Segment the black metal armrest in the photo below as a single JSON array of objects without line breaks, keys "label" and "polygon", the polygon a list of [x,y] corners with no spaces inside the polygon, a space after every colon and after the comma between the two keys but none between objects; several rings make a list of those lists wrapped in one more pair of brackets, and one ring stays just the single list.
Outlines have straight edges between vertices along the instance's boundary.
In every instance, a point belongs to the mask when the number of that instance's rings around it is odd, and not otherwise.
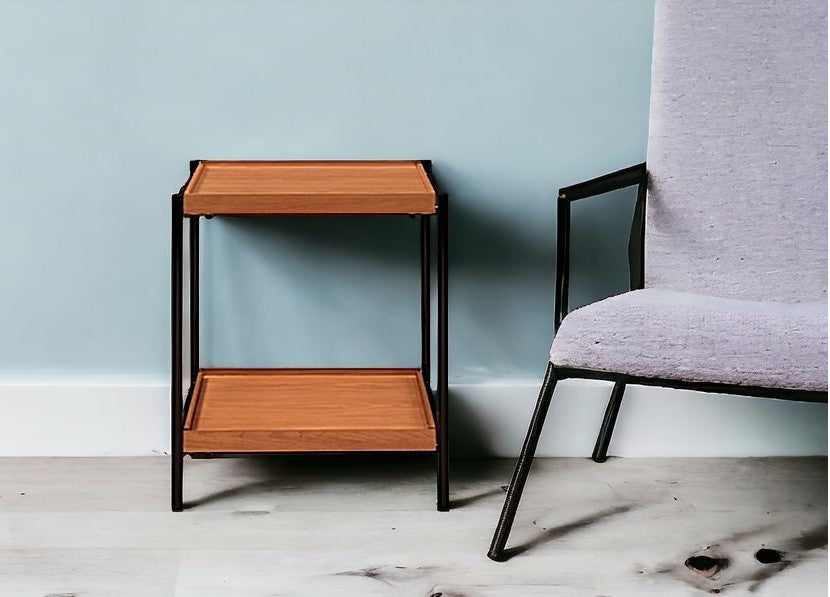
[{"label": "black metal armrest", "polygon": [[644,183],[647,177],[646,162],[639,164],[572,185],[560,189],[558,199],[572,201],[601,194],[639,184]]},{"label": "black metal armrest", "polygon": [[648,176],[645,162],[586,181],[559,189],[557,205],[557,260],[555,302],[555,319],[554,326],[557,331],[561,322],[568,312],[568,304],[571,201],[598,195],[636,185],[638,186],[637,198],[629,242],[630,289],[642,288],[644,284],[644,268],[643,263],[644,251],[645,203]]}]

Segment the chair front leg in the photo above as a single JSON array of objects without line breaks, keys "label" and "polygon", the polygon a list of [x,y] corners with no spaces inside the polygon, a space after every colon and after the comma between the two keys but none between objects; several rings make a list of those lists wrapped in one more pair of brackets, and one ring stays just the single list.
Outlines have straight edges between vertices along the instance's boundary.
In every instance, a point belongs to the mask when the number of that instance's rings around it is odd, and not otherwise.
[{"label": "chair front leg", "polygon": [[625,382],[616,382],[613,388],[606,410],[598,437],[595,446],[592,457],[595,462],[600,463],[607,461],[607,453],[614,427],[621,404],[625,389]]},{"label": "chair front leg", "polygon": [[549,363],[544,380],[528,430],[507,494],[501,515],[487,556],[494,561],[503,561],[507,558],[505,548],[533,459],[556,384],[557,380],[556,372],[553,365]]}]

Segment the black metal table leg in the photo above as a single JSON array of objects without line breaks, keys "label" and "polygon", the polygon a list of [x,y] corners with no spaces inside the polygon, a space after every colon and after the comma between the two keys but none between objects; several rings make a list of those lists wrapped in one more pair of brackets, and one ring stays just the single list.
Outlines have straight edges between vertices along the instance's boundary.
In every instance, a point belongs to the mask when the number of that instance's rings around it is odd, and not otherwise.
[{"label": "black metal table leg", "polygon": [[557,380],[556,372],[552,364],[549,364],[529,427],[507,494],[501,515],[487,556],[494,561],[502,561],[506,559],[505,546],[509,536],[520,500],[535,453]]},{"label": "black metal table leg", "polygon": [[438,199],[438,362],[438,422],[438,483],[437,510],[442,511],[449,511],[449,453],[448,430],[448,196],[442,193]]},{"label": "black metal table leg", "polygon": [[626,386],[625,382],[616,382],[614,386],[605,412],[600,431],[598,435],[592,457],[595,462],[600,463],[607,461],[607,451],[610,444],[612,434]]},{"label": "black metal table leg", "polygon": [[181,194],[177,194],[172,197],[171,242],[171,333],[172,340],[171,355],[171,480],[171,507],[174,512],[183,510],[182,492],[183,460],[183,449],[182,369],[182,309],[183,211],[183,199]]},{"label": "black metal table leg", "polygon": [[190,385],[195,384],[199,369],[200,349],[199,308],[200,308],[199,293],[199,216],[189,216],[189,279],[190,283],[189,294],[189,310],[190,358]]},{"label": "black metal table leg", "polygon": [[431,274],[431,240],[430,235],[431,217],[423,214],[420,218],[421,278],[421,370],[423,379],[426,386],[431,387],[431,336],[430,332],[431,290],[430,278]]}]

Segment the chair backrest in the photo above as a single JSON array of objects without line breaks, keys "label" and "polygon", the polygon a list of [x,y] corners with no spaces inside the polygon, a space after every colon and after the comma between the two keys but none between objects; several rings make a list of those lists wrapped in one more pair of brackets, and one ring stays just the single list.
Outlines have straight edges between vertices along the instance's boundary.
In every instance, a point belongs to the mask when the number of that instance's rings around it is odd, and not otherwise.
[{"label": "chair backrest", "polygon": [[645,249],[646,286],[754,300],[808,302],[827,300],[827,0],[656,0],[648,158],[649,180]]}]

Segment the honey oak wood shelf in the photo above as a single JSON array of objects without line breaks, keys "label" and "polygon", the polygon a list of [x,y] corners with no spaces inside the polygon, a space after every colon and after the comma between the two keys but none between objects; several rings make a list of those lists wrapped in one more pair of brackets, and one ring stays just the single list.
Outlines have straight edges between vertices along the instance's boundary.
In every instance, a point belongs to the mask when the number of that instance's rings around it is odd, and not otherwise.
[{"label": "honey oak wood shelf", "polygon": [[199,372],[184,429],[184,449],[185,453],[237,452],[435,451],[435,425],[425,384],[418,369],[206,369]]},{"label": "honey oak wood shelf", "polygon": [[411,161],[200,161],[184,190],[184,215],[373,214],[433,214],[436,210],[436,192],[421,162]]}]

